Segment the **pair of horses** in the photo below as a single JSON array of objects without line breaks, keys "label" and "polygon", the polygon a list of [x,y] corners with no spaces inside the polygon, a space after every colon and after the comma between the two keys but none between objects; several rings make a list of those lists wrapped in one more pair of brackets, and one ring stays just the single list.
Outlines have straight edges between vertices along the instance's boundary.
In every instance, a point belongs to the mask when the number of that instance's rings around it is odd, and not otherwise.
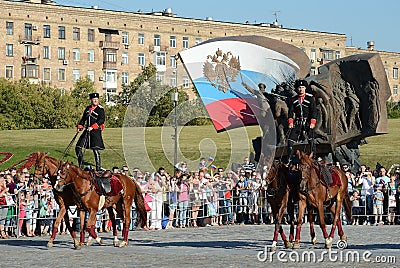
[{"label": "pair of horses", "polygon": [[[147,215],[143,197],[139,185],[126,175],[122,174],[113,174],[122,185],[122,191],[116,195],[106,197],[104,205],[99,208],[100,194],[97,193],[93,176],[90,171],[84,171],[78,167],[68,163],[64,163],[46,155],[46,153],[38,152],[36,162],[34,174],[37,179],[47,174],[53,187],[53,192],[60,209],[59,213],[54,224],[51,236],[47,246],[52,248],[62,218],[64,218],[66,226],[70,233],[73,239],[75,248],[80,249],[85,241],[85,218],[86,212],[89,212],[86,228],[89,233],[88,245],[92,244],[92,238],[96,240],[99,244],[102,244],[102,239],[98,237],[95,231],[96,214],[99,209],[105,208],[108,210],[112,223],[114,240],[113,242],[114,246],[124,247],[128,245],[128,237],[130,221],[131,220],[130,211],[133,202],[135,202],[136,207],[139,217],[141,226],[145,228],[147,220]],[[79,211],[80,221],[80,240],[78,241],[75,233],[70,225],[67,210],[72,206],[76,206]],[[122,229],[123,241],[119,243],[115,217],[114,209],[121,218],[124,224]]]},{"label": "pair of horses", "polygon": [[[310,225],[311,242],[316,245],[313,216],[312,213],[316,208],[319,219],[319,223],[324,236],[326,248],[331,248],[335,230],[338,228],[338,232],[341,240],[346,242],[347,238],[344,234],[340,218],[340,213],[343,204],[344,206],[347,219],[352,219],[351,210],[351,203],[348,194],[348,181],[346,175],[340,169],[334,168],[334,172],[340,177],[340,184],[330,187],[330,193],[327,192],[326,186],[319,173],[319,169],[315,165],[312,159],[312,155],[308,155],[302,152],[298,151],[296,153],[299,160],[298,170],[292,171],[282,163],[278,162],[274,162],[265,177],[267,186],[266,189],[268,202],[270,203],[275,222],[275,230],[271,250],[276,250],[276,246],[278,239],[280,233],[286,249],[292,247],[296,249],[300,247],[300,236],[303,218],[306,207],[308,212],[308,218]],[[333,215],[332,229],[329,235],[326,230],[324,211],[325,206],[330,210]],[[290,234],[288,241],[282,227],[282,219],[287,209],[290,225]],[[298,202],[298,208],[299,212],[297,218],[296,236],[294,238],[294,230],[295,226],[294,217],[294,202]]]}]

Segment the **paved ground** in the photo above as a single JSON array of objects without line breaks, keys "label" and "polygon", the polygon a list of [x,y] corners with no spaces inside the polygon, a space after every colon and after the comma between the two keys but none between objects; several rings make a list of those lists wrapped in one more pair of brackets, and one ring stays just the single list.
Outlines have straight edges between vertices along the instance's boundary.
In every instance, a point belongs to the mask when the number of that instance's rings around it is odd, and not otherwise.
[{"label": "paved ground", "polygon": [[[264,253],[265,247],[271,244],[273,225],[250,226],[237,226],[209,227],[194,229],[179,229],[155,231],[138,231],[130,232],[130,245],[126,248],[116,248],[112,246],[112,238],[110,234],[101,233],[106,245],[101,246],[95,245],[83,248],[79,251],[73,249],[73,245],[69,235],[58,236],[54,248],[46,248],[48,237],[41,237],[0,240],[0,267],[151,267],[264,267],[268,266],[281,267],[368,267],[400,267],[400,251],[399,226],[345,226],[345,233],[348,237],[348,249],[340,250],[335,246],[331,252],[325,252],[321,231],[316,230],[319,243],[314,247],[309,241],[308,225],[303,226],[301,249],[296,251],[282,249],[282,242],[278,243],[278,251],[273,255]],[[378,265],[379,259],[386,262]],[[284,226],[286,232],[289,226]],[[334,245],[339,240],[335,238]]]}]

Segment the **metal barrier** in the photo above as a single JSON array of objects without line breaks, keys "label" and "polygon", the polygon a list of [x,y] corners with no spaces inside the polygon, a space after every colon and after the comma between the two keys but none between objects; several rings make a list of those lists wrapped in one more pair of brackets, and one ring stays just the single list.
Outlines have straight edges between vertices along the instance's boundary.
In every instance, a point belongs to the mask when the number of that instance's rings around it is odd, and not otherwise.
[{"label": "metal barrier", "polygon": [[[272,223],[271,211],[263,190],[248,191],[246,195],[237,195],[235,191],[231,189],[229,198],[222,194],[214,191],[212,195],[189,193],[189,201],[179,201],[178,197],[172,200],[167,198],[171,193],[165,191],[159,194],[147,193],[147,203],[151,210],[148,211],[148,226],[157,229],[165,228],[166,222],[171,221],[175,227],[195,227],[196,225],[205,226],[239,223]],[[17,195],[9,195],[14,202],[0,207],[0,228],[3,223],[7,232],[18,237],[24,232],[26,236],[34,233],[38,235],[51,232],[53,222],[57,217],[59,210],[58,206],[54,199],[52,189],[28,189],[21,190]],[[358,224],[362,224],[365,222],[374,223],[375,215],[367,209],[366,202],[361,202],[361,206],[353,207],[353,212],[356,211]],[[108,231],[110,227],[109,216],[106,210],[98,212],[96,227],[101,231]],[[390,216],[400,220],[399,205],[399,198],[396,196],[397,208],[393,214],[393,208],[384,212],[383,216],[386,220]],[[137,216],[134,204],[131,211],[132,219],[130,230],[134,230]],[[80,220],[72,207],[68,212],[72,220],[78,225],[75,221]],[[344,224],[356,224],[355,222],[351,223],[344,217],[344,212],[342,212],[342,220]],[[117,217],[118,229],[122,229],[120,219]],[[294,211],[297,216],[297,204]],[[331,214],[326,212],[326,218]]]}]

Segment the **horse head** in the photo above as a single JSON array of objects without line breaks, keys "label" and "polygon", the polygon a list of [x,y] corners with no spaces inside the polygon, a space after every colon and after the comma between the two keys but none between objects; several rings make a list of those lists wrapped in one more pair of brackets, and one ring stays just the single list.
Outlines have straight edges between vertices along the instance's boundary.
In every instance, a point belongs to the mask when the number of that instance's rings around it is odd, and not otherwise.
[{"label": "horse head", "polygon": [[46,153],[44,152],[38,152],[35,164],[34,176],[35,180],[38,180],[46,174],[48,173],[48,166],[46,163]]},{"label": "horse head", "polygon": [[277,182],[278,173],[279,169],[279,163],[277,162],[273,162],[270,168],[263,173],[263,179],[265,180],[267,188],[268,187],[271,185],[273,187],[275,187],[271,184],[274,182]]},{"label": "horse head", "polygon": [[308,191],[308,185],[312,178],[312,172],[314,165],[312,160],[313,152],[309,155],[301,151],[297,150],[296,154],[299,160],[298,165],[299,172],[301,173],[301,179],[299,189],[302,193],[307,193]]},{"label": "horse head", "polygon": [[70,183],[71,179],[69,175],[70,171],[70,162],[69,164],[68,161],[64,163],[62,162],[60,162],[59,167],[57,173],[57,179],[55,183],[54,188],[55,190],[61,192],[63,191],[65,186]]}]

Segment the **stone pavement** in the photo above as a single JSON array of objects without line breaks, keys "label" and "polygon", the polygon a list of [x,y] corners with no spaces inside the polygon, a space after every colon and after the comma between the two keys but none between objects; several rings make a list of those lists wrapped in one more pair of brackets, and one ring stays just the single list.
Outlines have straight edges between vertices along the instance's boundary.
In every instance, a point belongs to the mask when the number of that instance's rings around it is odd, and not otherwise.
[{"label": "stone pavement", "polygon": [[[271,244],[274,229],[272,225],[220,226],[199,228],[177,229],[154,231],[130,231],[130,237],[129,246],[125,248],[116,248],[112,246],[112,237],[110,233],[103,233],[99,234],[104,238],[105,245],[101,246],[95,244],[89,247],[84,247],[80,250],[74,250],[72,241],[69,235],[58,236],[53,248],[46,247],[49,237],[41,237],[0,240],[0,261],[1,267],[129,267],[256,267],[368,267],[400,267],[400,251],[399,226],[344,226],[345,233],[348,237],[348,249],[340,250],[336,247],[337,237],[335,237],[334,246],[331,252],[325,251],[321,232],[316,225],[316,232],[319,242],[314,247],[310,242],[308,224],[303,226],[301,249],[295,251],[283,249],[281,240],[278,244],[278,249],[273,255],[269,253],[265,254],[265,247]],[[288,232],[288,226],[284,224],[284,230]],[[376,261],[386,261],[383,264]]]}]

